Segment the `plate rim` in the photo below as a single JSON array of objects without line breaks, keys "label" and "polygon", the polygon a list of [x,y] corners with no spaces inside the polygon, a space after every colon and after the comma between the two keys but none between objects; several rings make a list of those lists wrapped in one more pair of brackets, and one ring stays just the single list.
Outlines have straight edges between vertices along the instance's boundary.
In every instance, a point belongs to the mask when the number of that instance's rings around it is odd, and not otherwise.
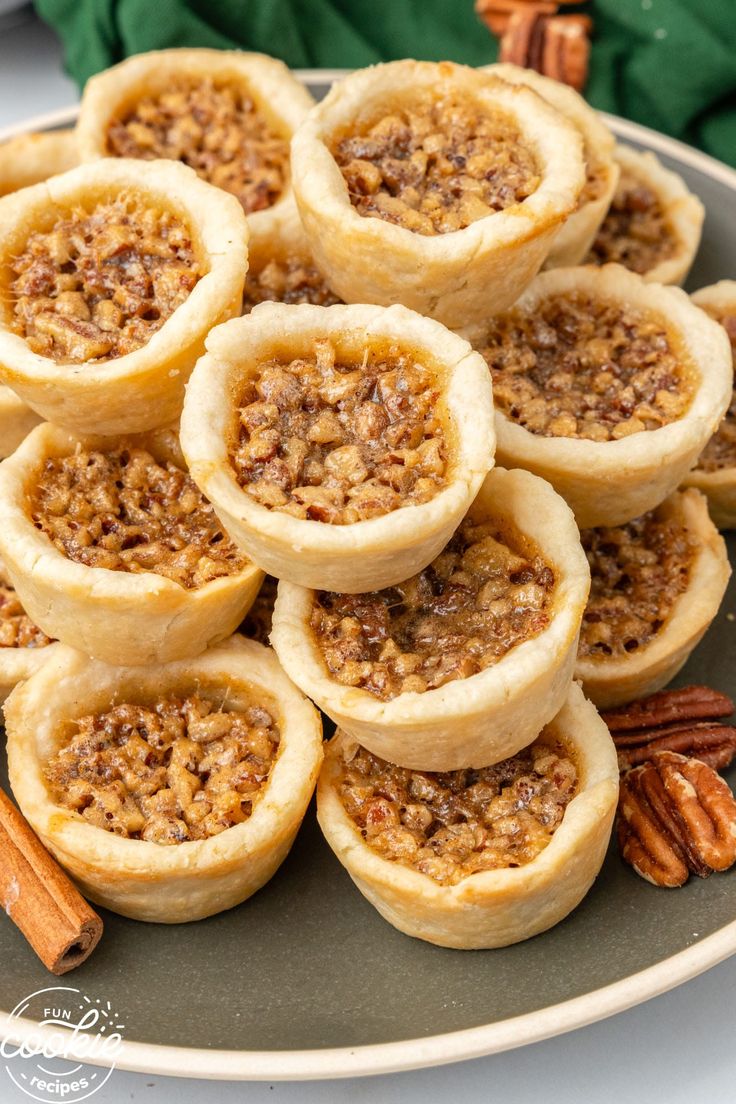
[{"label": "plate rim", "polygon": [[[405,1040],[360,1046],[298,1050],[240,1050],[188,1047],[124,1040],[115,1066],[120,1069],[163,1076],[234,1081],[291,1081],[342,1078],[396,1073],[477,1058],[524,1046],[592,1024],[676,988],[736,953],[736,919],[696,943],[636,973],[582,995],[517,1016],[468,1029]],[[601,113],[617,137],[632,140],[689,166],[736,191],[736,170],[683,142],[614,115]],[[30,133],[73,124],[79,111],[76,104],[44,113],[0,129],[0,141]],[[16,1044],[52,1035],[53,1031],[25,1018],[14,1019],[12,1029],[7,1031],[8,1012],[0,1008],[0,1039]],[[309,69],[294,71],[304,83],[328,83],[345,75],[346,69]],[[91,1065],[106,1065],[84,1056],[82,1060]]]}]

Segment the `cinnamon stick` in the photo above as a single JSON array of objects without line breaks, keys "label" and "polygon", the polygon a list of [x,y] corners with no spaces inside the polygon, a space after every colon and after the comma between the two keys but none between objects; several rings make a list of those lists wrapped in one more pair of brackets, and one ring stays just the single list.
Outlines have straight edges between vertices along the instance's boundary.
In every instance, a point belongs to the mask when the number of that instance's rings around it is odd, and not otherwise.
[{"label": "cinnamon stick", "polygon": [[0,788],[0,905],[21,931],[45,966],[54,974],[61,975],[77,967],[89,957],[102,935],[103,923],[41,843],[25,819]]}]

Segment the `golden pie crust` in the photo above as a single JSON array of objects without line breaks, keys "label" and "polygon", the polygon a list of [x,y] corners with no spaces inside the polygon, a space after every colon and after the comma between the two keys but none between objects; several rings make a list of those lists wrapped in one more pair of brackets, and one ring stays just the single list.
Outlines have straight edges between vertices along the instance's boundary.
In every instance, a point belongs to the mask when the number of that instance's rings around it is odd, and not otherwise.
[{"label": "golden pie crust", "polygon": [[[386,305],[399,301],[454,328],[481,320],[491,301],[499,311],[512,303],[539,269],[563,220],[574,210],[585,179],[580,136],[574,127],[531,91],[459,65],[406,60],[376,66],[357,72],[334,85],[330,93],[310,114],[291,142],[295,195],[313,254],[336,292],[347,302],[371,302]],[[332,152],[332,145],[357,129],[360,133],[379,119],[417,104],[425,111],[454,99],[510,122],[535,161],[540,182],[531,195],[503,210],[495,210],[453,233],[421,234],[378,217],[363,217],[351,203],[346,183]]]},{"label": "golden pie crust", "polygon": [[80,163],[74,130],[69,129],[20,135],[0,144],[0,197],[10,193],[46,180],[50,177],[67,171]]},{"label": "golden pie crust", "polygon": [[604,860],[618,796],[618,767],[615,750],[606,726],[574,682],[568,689],[560,711],[546,727],[548,735],[570,749],[578,770],[578,788],[551,840],[536,858],[522,866],[473,873],[453,885],[442,885],[424,873],[385,858],[372,849],[342,803],[339,792],[343,755],[350,755],[355,743],[344,735],[330,740],[318,785],[318,820],[328,842],[360,891],[387,921],[404,933],[438,945],[460,949],[494,948],[518,942],[548,929],[568,915],[587,894]]},{"label": "golden pie crust", "polygon": [[[134,919],[164,923],[177,923],[204,918],[239,904],[265,884],[287,855],[309,802],[322,759],[322,726],[317,712],[288,681],[271,650],[236,635],[197,658],[142,668],[113,667],[87,658],[70,647],[60,646],[48,664],[15,691],[5,706],[11,788],[20,808],[48,849],[94,902]],[[179,696],[192,693],[208,696],[218,708],[224,702],[229,710],[260,703],[276,719],[280,732],[279,752],[248,819],[213,836],[167,846],[152,841],[122,837],[97,826],[54,800],[43,769],[76,719],[91,713],[102,713],[121,701],[146,705],[171,695]]]},{"label": "golden pie crust", "polygon": [[[632,187],[643,187],[646,199],[655,201],[656,220],[649,230],[643,226],[636,236],[655,250],[668,238],[670,243],[663,256],[653,264],[636,265],[635,269],[649,282],[669,284],[681,284],[689,272],[700,244],[705,211],[701,202],[687,187],[679,175],[664,168],[654,153],[650,151],[643,152],[618,143],[613,155],[620,168],[618,187],[613,200],[614,207],[619,201],[626,206],[626,197]],[[603,263],[607,261],[616,261],[628,267],[625,255],[611,257],[604,247],[597,248],[594,242],[587,263]],[[600,228],[603,235],[608,229],[605,219]]]},{"label": "golden pie crust", "polygon": [[[394,584],[425,566],[444,545],[470,505],[493,460],[494,442],[492,401],[486,365],[465,341],[438,324],[397,305],[388,309],[364,305],[321,307],[262,303],[249,315],[214,330],[207,339],[207,355],[201,359],[189,383],[181,427],[182,446],[192,476],[213,504],[231,537],[265,572],[301,585],[354,593]],[[368,350],[395,349],[436,371],[437,395],[434,407],[443,428],[446,456],[443,484],[428,500],[344,525],[294,516],[280,508],[268,508],[241,487],[230,459],[231,442],[238,431],[237,388],[258,376],[259,366],[275,356],[279,363],[312,354],[317,341],[333,342],[338,357],[360,365]],[[341,386],[341,372],[335,372],[335,386]]]},{"label": "golden pie crust", "polygon": [[[736,529],[736,452],[733,463],[716,467],[696,465],[684,479],[683,486],[695,487],[704,493],[708,500],[711,517],[719,529]],[[734,331],[736,335],[736,280],[723,280],[714,285],[700,289],[692,295],[693,302],[707,313],[718,320],[728,318],[733,319]],[[733,392],[731,405],[726,413],[721,429],[727,428],[729,435],[733,432],[734,419],[736,415],[736,386]],[[732,349],[734,340],[732,336]]]},{"label": "golden pie crust", "polygon": [[[653,511],[654,521],[674,526],[672,533],[662,533],[662,546],[655,561],[656,548],[649,550],[653,570],[662,563],[662,553],[671,555],[674,562],[671,569],[683,577],[665,581],[660,594],[669,585],[672,590],[672,601],[668,611],[662,610],[663,622],[648,640],[628,653],[622,649],[618,654],[584,654],[581,645],[574,676],[581,681],[585,693],[599,708],[608,708],[627,703],[661,689],[674,678],[702,638],[718,611],[731,573],[726,546],[709,516],[707,500],[698,490],[690,489],[673,493]],[[686,540],[690,547],[678,555],[674,542]],[[637,617],[637,603],[632,599],[628,612],[633,619]],[[591,594],[595,592],[595,570]],[[581,642],[586,632],[584,619]],[[640,611],[647,620],[648,611]]]},{"label": "golden pie crust", "polygon": [[526,68],[509,63],[498,63],[484,67],[484,71],[513,84],[526,84],[576,126],[583,138],[583,152],[586,164],[586,183],[580,196],[577,209],[560,228],[545,262],[546,268],[574,265],[582,263],[607,212],[619,178],[619,167],[614,158],[615,138],[598,113],[570,86]]},{"label": "golden pie crust", "polygon": [[77,449],[103,451],[127,446],[145,449],[164,467],[168,462],[185,471],[175,434],[167,430],[123,439],[72,436],[56,426],[45,424],[36,428],[0,470],[0,548],[11,580],[27,613],[50,637],[64,641],[105,662],[143,666],[197,655],[235,630],[257,594],[264,574],[244,557],[242,568],[189,588],[152,570],[118,570],[88,565],[69,558],[34,522],[30,513],[32,493],[47,460],[72,456]]},{"label": "golden pie crust", "polygon": [[[254,106],[255,112],[270,134],[284,142],[284,186],[271,205],[247,211],[251,242],[267,242],[277,226],[283,209],[293,202],[289,177],[288,141],[315,102],[310,94],[281,61],[262,54],[201,48],[179,48],[150,52],[132,57],[90,79],[84,89],[77,126],[77,139],[82,160],[89,161],[110,155],[107,133],[111,123],[135,111],[138,102],[169,96],[183,86],[195,87],[209,81],[216,88],[229,86],[243,91]],[[210,157],[221,171],[232,172],[233,165],[223,154],[221,147],[227,140],[227,130],[210,121],[203,138],[204,160]],[[189,129],[200,130],[191,115],[185,115],[184,122],[179,124],[185,149]],[[213,174],[210,169],[206,174],[214,184]],[[221,186],[228,187],[226,176]]]},{"label": "golden pie crust", "polygon": [[[5,272],[3,292],[6,303],[0,323],[0,377],[41,416],[73,432],[100,433],[139,432],[173,422],[180,412],[186,378],[204,347],[204,338],[210,327],[239,312],[247,260],[247,228],[241,207],[231,196],[200,181],[192,170],[173,162],[147,162],[107,159],[74,170],[0,200],[0,261]],[[127,197],[144,211],[158,213],[190,233],[198,280],[188,296],[143,345],[117,358],[66,362],[35,352],[19,330],[19,295],[12,296],[9,287],[13,262],[38,239],[46,251],[53,246],[52,228],[64,220],[78,220],[74,209],[92,212],[99,205],[121,205]],[[101,267],[109,247],[112,263],[117,255],[115,241],[107,242],[103,227],[88,247],[96,250]],[[49,261],[55,279],[61,272],[64,253]],[[27,289],[31,305],[36,293],[32,285]]]},{"label": "golden pie crust", "polygon": [[403,692],[386,702],[362,687],[341,684],[330,673],[310,625],[315,596],[313,591],[280,581],[270,640],[289,676],[316,704],[352,737],[378,756],[411,769],[440,771],[486,766],[509,756],[530,742],[561,707],[569,686],[577,650],[578,635],[589,588],[589,572],[571,511],[547,483],[522,470],[510,471],[496,468],[488,475],[468,513],[472,520],[489,520],[510,537],[510,544],[531,545],[554,575],[547,627],[510,649],[503,657],[477,674],[422,692]]},{"label": "golden pie crust", "polygon": [[[656,429],[634,432],[617,440],[591,440],[580,437],[548,436],[532,433],[496,408],[497,458],[502,465],[523,467],[550,481],[572,508],[581,527],[621,524],[652,509],[673,491],[694,463],[721,419],[731,399],[733,377],[729,344],[722,329],[692,304],[688,296],[679,289],[645,283],[642,278],[616,264],[552,270],[539,275],[513,308],[532,319],[539,304],[552,297],[577,295],[661,320],[674,354],[685,359],[688,374],[692,373],[693,397],[683,415]],[[472,334],[475,348],[483,347],[483,338]]]}]

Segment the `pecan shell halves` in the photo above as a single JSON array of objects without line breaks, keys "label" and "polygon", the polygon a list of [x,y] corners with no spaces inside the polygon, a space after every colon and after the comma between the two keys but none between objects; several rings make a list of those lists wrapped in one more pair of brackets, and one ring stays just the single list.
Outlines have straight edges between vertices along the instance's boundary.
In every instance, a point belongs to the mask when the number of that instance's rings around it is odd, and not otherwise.
[{"label": "pecan shell halves", "polygon": [[627,772],[622,779],[619,803],[618,836],[622,856],[642,877],[658,886],[673,887],[684,885],[691,872],[704,878],[713,872],[727,870],[736,860],[736,800],[725,781],[706,763],[669,751],[657,751],[648,762]]}]

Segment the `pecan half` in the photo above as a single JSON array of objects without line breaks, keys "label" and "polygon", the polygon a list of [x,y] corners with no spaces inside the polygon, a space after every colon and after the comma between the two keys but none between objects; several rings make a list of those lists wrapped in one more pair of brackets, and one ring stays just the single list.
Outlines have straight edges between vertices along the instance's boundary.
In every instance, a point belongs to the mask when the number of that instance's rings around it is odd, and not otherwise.
[{"label": "pecan half", "polygon": [[658,886],[675,887],[684,885],[691,872],[703,878],[715,871],[727,870],[736,860],[736,801],[726,782],[705,763],[668,751],[657,751],[648,762],[627,772],[622,779],[619,803],[618,838],[622,856],[640,876]]},{"label": "pecan half", "polygon": [[705,686],[691,686],[682,689],[663,691],[626,706],[603,712],[602,716],[610,730],[617,749],[620,769],[624,770],[645,762],[657,751],[668,750],[701,760],[716,770],[722,770],[729,766],[736,755],[736,727],[715,723],[718,718],[730,715],[734,710],[734,704],[728,696]]},{"label": "pecan half", "polygon": [[521,12],[536,14],[555,14],[558,9],[558,3],[554,0],[476,0],[475,11],[480,18],[489,28],[494,35],[500,38],[507,30],[509,19],[513,14]]},{"label": "pecan half", "polygon": [[703,685],[692,685],[680,689],[664,690],[629,704],[605,711],[601,714],[612,734],[624,731],[650,728],[675,722],[691,720],[695,721],[712,720],[728,716],[734,712],[734,702],[725,694]]},{"label": "pecan half", "polygon": [[586,15],[554,15],[541,13],[529,5],[510,15],[500,43],[499,60],[535,70],[542,74],[570,85],[579,91],[584,87],[587,78],[590,43],[588,36],[592,28],[592,21]]}]

